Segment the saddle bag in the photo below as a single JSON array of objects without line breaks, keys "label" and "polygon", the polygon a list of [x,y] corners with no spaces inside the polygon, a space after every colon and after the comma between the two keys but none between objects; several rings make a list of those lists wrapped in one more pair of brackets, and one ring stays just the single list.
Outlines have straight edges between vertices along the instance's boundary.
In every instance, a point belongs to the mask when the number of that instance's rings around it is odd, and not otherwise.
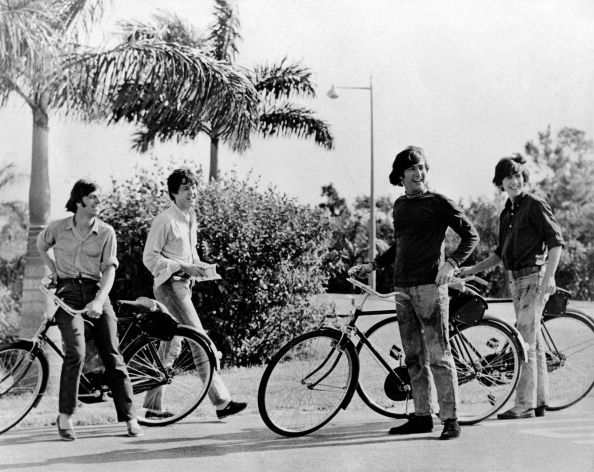
[{"label": "saddle bag", "polygon": [[553,316],[560,316],[564,314],[571,294],[566,289],[557,288],[556,292],[550,295],[549,299],[546,304],[544,308],[544,315]]},{"label": "saddle bag", "polygon": [[488,306],[487,302],[481,296],[474,294],[457,290],[450,290],[449,313],[450,317],[461,323],[468,325],[473,325],[477,324],[481,321]]}]

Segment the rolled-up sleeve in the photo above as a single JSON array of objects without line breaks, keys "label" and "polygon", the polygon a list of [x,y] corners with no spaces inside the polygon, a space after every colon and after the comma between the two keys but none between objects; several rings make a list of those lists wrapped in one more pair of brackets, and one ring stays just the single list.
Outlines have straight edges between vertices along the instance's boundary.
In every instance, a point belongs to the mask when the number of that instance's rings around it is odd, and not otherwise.
[{"label": "rolled-up sleeve", "polygon": [[143,253],[143,263],[152,274],[155,279],[156,285],[159,285],[171,275],[180,270],[181,266],[179,262],[173,260],[165,257],[162,252],[167,242],[168,224],[164,218],[156,217],[151,225]]},{"label": "rolled-up sleeve", "polygon": [[561,229],[553,214],[551,207],[546,201],[536,200],[534,204],[540,210],[532,213],[536,219],[535,224],[543,236],[544,241],[548,248],[558,247],[559,246],[564,247],[565,243],[563,238]]},{"label": "rolled-up sleeve", "polygon": [[56,224],[52,222],[38,234],[37,241],[37,247],[46,251],[55,245],[56,239],[56,230],[55,232]]},{"label": "rolled-up sleeve", "polygon": [[115,232],[112,227],[107,227],[107,234],[103,248],[100,264],[100,269],[103,273],[109,266],[113,266],[117,269],[119,263],[117,257],[117,240]]}]

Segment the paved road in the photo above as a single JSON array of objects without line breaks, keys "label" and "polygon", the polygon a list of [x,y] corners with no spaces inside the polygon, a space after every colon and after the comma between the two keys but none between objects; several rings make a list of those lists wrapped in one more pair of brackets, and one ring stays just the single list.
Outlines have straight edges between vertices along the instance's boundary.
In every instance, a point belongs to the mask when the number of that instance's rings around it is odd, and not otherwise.
[{"label": "paved road", "polygon": [[127,438],[122,425],[113,425],[77,428],[79,439],[71,443],[60,442],[53,428],[27,429],[0,435],[0,471],[33,471],[136,472],[145,471],[192,472],[277,471],[399,471],[414,472],[419,471],[594,472],[594,395],[575,406],[560,412],[550,413],[544,418],[508,421],[489,420],[475,426],[464,428],[462,437],[454,441],[436,441],[442,427],[438,424],[434,433],[397,438],[385,434],[388,428],[398,423],[367,411],[341,412],[335,421],[318,432],[307,437],[292,439],[279,437],[267,430],[257,415],[241,415],[224,422],[186,420],[168,427],[147,429],[144,438]]}]

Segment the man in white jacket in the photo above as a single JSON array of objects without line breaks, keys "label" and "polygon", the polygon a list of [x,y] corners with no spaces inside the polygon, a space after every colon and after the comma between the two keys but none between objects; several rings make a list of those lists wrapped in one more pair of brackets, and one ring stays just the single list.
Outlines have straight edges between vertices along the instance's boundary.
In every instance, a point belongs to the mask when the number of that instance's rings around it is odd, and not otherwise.
[{"label": "man in white jacket", "polygon": [[[165,305],[171,314],[181,323],[195,328],[203,332],[203,327],[191,299],[192,289],[195,282],[220,278],[216,271],[216,266],[200,261],[196,248],[197,242],[197,224],[194,210],[197,194],[197,179],[191,171],[184,169],[175,169],[167,180],[168,190],[172,203],[170,207],[155,217],[150,228],[143,254],[143,263],[150,270],[154,277],[154,294],[156,299]],[[233,401],[227,388],[219,374],[214,372],[213,379],[208,395],[215,408],[219,419],[238,413],[246,408],[246,403]],[[147,393],[144,403],[147,418],[161,418],[171,416],[163,404],[163,388],[157,388]],[[169,350],[175,350],[175,346],[170,346]]]}]

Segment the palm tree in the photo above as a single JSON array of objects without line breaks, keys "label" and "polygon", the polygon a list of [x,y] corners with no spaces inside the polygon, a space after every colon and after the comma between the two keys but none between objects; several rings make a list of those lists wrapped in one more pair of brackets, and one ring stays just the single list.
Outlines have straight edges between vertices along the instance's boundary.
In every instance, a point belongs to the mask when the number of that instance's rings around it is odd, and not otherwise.
[{"label": "palm tree", "polygon": [[[199,48],[216,60],[248,76],[258,93],[257,121],[253,131],[266,138],[276,136],[296,136],[300,138],[313,138],[315,143],[327,149],[333,149],[333,138],[326,123],[318,118],[311,109],[294,104],[290,100],[297,96],[315,98],[311,70],[298,64],[291,63],[285,58],[275,65],[255,67],[251,72],[236,65],[237,45],[241,37],[239,31],[240,25],[236,9],[229,0],[215,0],[215,20],[204,38],[185,21],[173,14],[156,14],[151,22],[130,21],[121,25],[127,35],[142,33],[146,37],[158,38],[167,43],[183,44],[191,48]],[[232,133],[225,127],[224,116],[217,116],[210,120],[205,120],[183,109],[177,109],[174,114],[181,113],[175,122],[143,117],[144,129],[136,134],[134,147],[145,152],[156,140],[165,141],[175,136],[179,139],[193,139],[200,133],[208,134],[211,143],[209,179],[216,179],[218,174],[218,154],[220,142],[224,142],[237,152],[242,152],[250,146],[250,134],[246,132]]]},{"label": "palm tree", "polygon": [[226,64],[221,64],[199,51],[148,38],[127,41],[109,50],[83,51],[79,38],[103,11],[103,0],[0,0],[0,105],[5,105],[12,94],[29,104],[33,118],[33,139],[29,201],[30,217],[23,293],[21,330],[27,333],[35,329],[44,310],[46,301],[37,289],[39,279],[46,273],[35,247],[35,239],[49,219],[50,203],[48,135],[50,110],[59,110],[82,119],[105,119],[109,124],[123,119],[134,121],[145,119],[170,121],[177,127],[175,111],[181,109],[206,121],[218,119],[226,112],[221,122],[222,129],[250,135],[257,103],[255,90],[247,78]]}]

